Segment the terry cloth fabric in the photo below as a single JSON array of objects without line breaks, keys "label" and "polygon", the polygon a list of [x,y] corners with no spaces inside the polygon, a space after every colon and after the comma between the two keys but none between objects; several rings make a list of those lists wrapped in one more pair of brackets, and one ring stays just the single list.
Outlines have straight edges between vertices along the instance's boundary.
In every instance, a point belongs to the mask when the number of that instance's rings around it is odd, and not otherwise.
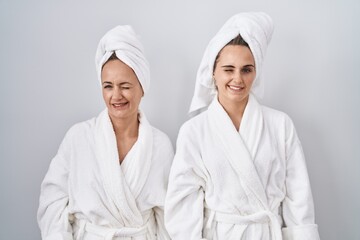
[{"label": "terry cloth fabric", "polygon": [[103,66],[113,53],[123,62],[133,69],[143,89],[144,94],[148,91],[150,83],[150,73],[148,61],[146,60],[143,47],[132,27],[128,25],[118,26],[112,29],[105,34],[100,41],[97,48],[95,60],[98,78],[101,84],[101,71]]}]

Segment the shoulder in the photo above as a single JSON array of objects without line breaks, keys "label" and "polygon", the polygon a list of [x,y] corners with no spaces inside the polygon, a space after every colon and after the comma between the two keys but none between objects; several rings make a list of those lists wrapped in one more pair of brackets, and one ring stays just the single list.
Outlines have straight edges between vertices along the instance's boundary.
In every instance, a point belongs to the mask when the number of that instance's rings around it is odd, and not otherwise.
[{"label": "shoulder", "polygon": [[66,136],[67,137],[73,138],[77,136],[81,136],[86,133],[92,130],[93,130],[94,127],[96,123],[96,119],[95,117],[85,121],[79,122],[70,127],[71,128],[67,131]]},{"label": "shoulder", "polygon": [[297,135],[294,123],[290,116],[286,113],[269,107],[263,106],[262,105],[262,110],[264,118],[265,121],[267,125],[273,132],[273,134],[279,134],[285,138],[286,140],[294,138],[295,140],[297,137]]},{"label": "shoulder", "polygon": [[95,124],[96,118],[93,118],[88,120],[76,123],[77,124],[72,125],[66,133],[60,145],[58,152],[67,152],[75,150],[79,144],[82,144],[87,142],[83,140],[88,140],[90,135],[92,131],[91,130]]},{"label": "shoulder", "polygon": [[154,140],[153,144],[156,146],[159,146],[172,149],[172,144],[170,139],[167,134],[166,134],[162,131],[157,128],[156,128],[152,126],[153,142]]},{"label": "shoulder", "polygon": [[207,130],[207,111],[201,113],[186,121],[180,128],[177,139],[176,144],[176,146],[177,150],[182,149],[200,149],[204,139],[208,136],[206,136]]},{"label": "shoulder", "polygon": [[265,118],[274,121],[278,121],[282,122],[285,121],[290,120],[290,117],[284,112],[262,105],[262,110],[264,117]]},{"label": "shoulder", "polygon": [[207,111],[205,111],[193,117],[185,122],[180,128],[179,133],[179,137],[182,136],[192,136],[197,135],[204,131],[204,128],[207,122],[206,120],[207,118]]},{"label": "shoulder", "polygon": [[170,139],[167,134],[166,134],[160,130],[154,127],[152,127],[153,142],[152,145],[152,157],[153,165],[165,170],[165,172],[168,172],[172,163],[174,155],[174,150]]},{"label": "shoulder", "polygon": [[287,113],[262,105],[262,111],[264,119],[268,124],[275,126],[287,128],[293,128],[294,126],[293,122],[289,115]]}]

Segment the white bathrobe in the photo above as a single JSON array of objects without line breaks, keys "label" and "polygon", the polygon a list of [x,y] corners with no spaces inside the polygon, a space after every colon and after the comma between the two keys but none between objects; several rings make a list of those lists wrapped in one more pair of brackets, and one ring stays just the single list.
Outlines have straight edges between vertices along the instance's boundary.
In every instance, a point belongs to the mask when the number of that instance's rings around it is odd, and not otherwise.
[{"label": "white bathrobe", "polygon": [[169,138],[163,133],[150,125],[142,112],[140,112],[139,137],[120,165],[118,154],[115,133],[106,109],[98,117],[75,125],[68,131],[61,145],[57,154],[53,159],[41,187],[40,205],[38,212],[38,221],[41,231],[42,238],[48,240],[67,240],[74,239],[78,240],[123,239],[169,239],[164,226],[163,209],[170,167],[173,157],[173,150]]},{"label": "white bathrobe", "polygon": [[231,120],[216,98],[211,103],[208,110],[191,119],[182,126],[178,137],[176,153],[170,174],[169,185],[165,207],[165,224],[172,240],[215,239],[225,240],[232,239],[263,240],[319,240],[317,227],[314,223],[314,214],[313,201],[305,162],[302,148],[291,119],[284,113],[262,106],[257,102],[254,96],[250,95],[241,123],[239,133],[235,128]]}]

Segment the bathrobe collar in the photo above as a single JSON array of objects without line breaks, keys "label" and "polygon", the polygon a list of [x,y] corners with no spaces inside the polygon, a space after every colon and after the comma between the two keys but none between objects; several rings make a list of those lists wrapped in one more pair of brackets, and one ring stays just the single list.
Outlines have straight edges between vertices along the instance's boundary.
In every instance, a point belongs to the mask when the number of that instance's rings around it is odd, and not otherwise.
[{"label": "bathrobe collar", "polygon": [[260,106],[254,97],[250,95],[249,100],[244,113],[240,128],[240,133],[237,131],[230,118],[219,102],[216,96],[208,108],[208,118],[211,131],[216,135],[220,142],[220,146],[224,151],[227,159],[238,174],[241,184],[246,193],[249,198],[249,203],[254,204],[256,209],[268,209],[268,205],[265,191],[253,161],[261,138],[261,134],[263,127],[263,118]]},{"label": "bathrobe collar", "polygon": [[110,200],[115,211],[118,215],[119,223],[124,226],[140,226],[144,225],[141,213],[137,206],[136,199],[144,185],[147,179],[150,170],[152,151],[152,129],[143,112],[139,111],[139,132],[138,139],[131,150],[131,159],[125,159],[124,166],[119,164],[119,159],[116,138],[110,118],[106,109],[97,117],[95,135],[96,153],[99,164],[105,191]]}]

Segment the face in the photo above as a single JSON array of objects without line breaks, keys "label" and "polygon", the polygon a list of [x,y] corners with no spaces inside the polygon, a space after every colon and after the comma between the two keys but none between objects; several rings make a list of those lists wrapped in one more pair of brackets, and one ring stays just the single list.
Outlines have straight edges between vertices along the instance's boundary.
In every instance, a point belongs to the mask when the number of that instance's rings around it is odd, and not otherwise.
[{"label": "face", "polygon": [[223,48],[219,54],[213,76],[215,80],[215,84],[218,90],[218,98],[220,103],[225,107],[230,104],[231,105],[241,103],[246,103],[248,99],[249,93],[253,82],[256,76],[255,62],[252,54],[249,48],[245,46],[235,45],[228,45]]},{"label": "face", "polygon": [[119,60],[111,60],[104,65],[101,73],[102,87],[103,98],[106,104],[111,119],[125,119],[131,117],[133,117],[138,114],[138,109],[141,99],[143,95],[143,91],[141,86],[133,70],[126,64]]}]

